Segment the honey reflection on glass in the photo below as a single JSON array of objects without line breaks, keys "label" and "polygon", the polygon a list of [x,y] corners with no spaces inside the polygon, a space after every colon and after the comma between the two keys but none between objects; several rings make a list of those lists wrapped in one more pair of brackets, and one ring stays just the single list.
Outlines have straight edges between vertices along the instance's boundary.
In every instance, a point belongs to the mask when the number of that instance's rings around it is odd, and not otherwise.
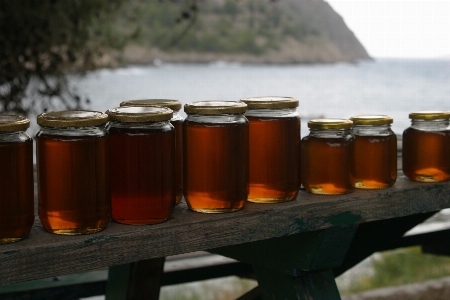
[{"label": "honey reflection on glass", "polygon": [[247,116],[249,123],[249,149],[250,153],[249,190],[248,202],[271,203],[288,201],[295,198],[300,187],[300,119],[296,117],[292,118],[262,118]]},{"label": "honey reflection on glass", "polygon": [[30,139],[26,141],[17,143],[0,143],[0,240],[0,244],[15,242],[23,239],[28,236],[34,221],[34,192],[33,169],[33,141]]},{"label": "honey reflection on glass", "polygon": [[306,190],[314,194],[325,194],[329,195],[349,193],[353,191],[353,186],[351,185],[349,173],[350,161],[352,149],[353,137],[349,138],[319,138],[311,136],[303,138],[301,147],[302,149],[301,157],[302,165],[302,184]]},{"label": "honey reflection on glass", "polygon": [[126,224],[153,224],[163,222],[171,216],[175,203],[175,157],[174,153],[175,147],[175,131],[168,127],[164,130],[153,130],[110,127],[111,147],[111,176],[112,198],[112,217],[114,221]]},{"label": "honey reflection on glass", "polygon": [[109,136],[97,137],[81,137],[49,136],[41,134],[37,138],[37,151],[39,198],[39,216],[44,227],[47,231],[59,234],[72,235],[94,233],[105,228],[110,218],[110,203],[111,199],[110,192],[109,157]]},{"label": "honey reflection on glass", "polygon": [[355,135],[355,138],[353,148],[353,160],[350,173],[352,185],[358,188],[369,189],[377,189],[389,187],[395,183],[397,176],[397,140],[395,135],[383,136],[369,136]]},{"label": "honey reflection on glass", "polygon": [[436,132],[417,130],[413,128],[409,128],[404,131],[403,138],[403,171],[406,176],[412,180],[422,182],[435,182],[450,180],[450,131],[434,131]]},{"label": "honey reflection on glass", "polygon": [[248,123],[230,124],[208,124],[185,120],[183,125],[184,135],[184,186],[184,196],[190,209],[200,212],[212,213],[229,212],[239,210],[243,208],[248,196]]}]

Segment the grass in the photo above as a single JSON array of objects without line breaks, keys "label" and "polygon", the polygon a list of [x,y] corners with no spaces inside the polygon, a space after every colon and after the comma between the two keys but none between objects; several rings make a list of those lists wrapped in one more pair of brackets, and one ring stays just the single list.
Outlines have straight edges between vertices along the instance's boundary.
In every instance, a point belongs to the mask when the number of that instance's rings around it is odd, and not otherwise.
[{"label": "grass", "polygon": [[163,300],[175,299],[180,300],[207,300],[211,299],[218,300],[235,299],[257,286],[257,282],[255,280],[243,279],[233,276],[224,278],[214,279],[197,282],[162,287],[160,294],[160,299]]},{"label": "grass", "polygon": [[369,290],[379,288],[391,286],[396,286],[430,280],[450,276],[450,257],[427,254],[422,254],[420,246],[418,246],[379,253],[371,258],[371,272],[367,272],[363,275],[357,274],[351,278],[349,283],[343,288],[337,279],[341,294],[350,294]]}]

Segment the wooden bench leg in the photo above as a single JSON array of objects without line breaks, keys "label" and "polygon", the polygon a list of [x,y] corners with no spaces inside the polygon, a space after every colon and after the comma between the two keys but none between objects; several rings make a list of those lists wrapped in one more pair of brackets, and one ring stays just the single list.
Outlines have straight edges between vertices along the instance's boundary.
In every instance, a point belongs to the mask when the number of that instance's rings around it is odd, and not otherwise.
[{"label": "wooden bench leg", "polygon": [[254,266],[255,273],[256,275],[261,293],[262,299],[279,299],[312,300],[314,299],[329,300],[341,299],[338,289],[335,282],[334,276],[331,269],[319,270],[321,271],[306,272],[299,276],[292,276],[262,268]]},{"label": "wooden bench leg", "polygon": [[165,258],[154,258],[133,263],[110,267],[106,289],[106,300],[144,299],[155,300],[159,298],[160,288]]}]

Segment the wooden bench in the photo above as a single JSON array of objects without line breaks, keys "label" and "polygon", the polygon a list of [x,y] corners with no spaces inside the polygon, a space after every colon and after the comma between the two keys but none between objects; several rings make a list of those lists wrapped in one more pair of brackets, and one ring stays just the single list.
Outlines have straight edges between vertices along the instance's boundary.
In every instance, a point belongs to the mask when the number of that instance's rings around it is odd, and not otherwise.
[{"label": "wooden bench", "polygon": [[59,236],[45,232],[37,217],[29,238],[21,242],[0,246],[0,285],[8,284],[109,267],[109,279],[106,289],[107,299],[154,298],[158,296],[164,257],[196,251],[207,251],[229,257],[252,265],[263,299],[339,299],[339,294],[334,281],[334,277],[351,267],[378,249],[382,249],[398,242],[407,231],[441,209],[450,207],[450,182],[438,183],[418,183],[408,180],[399,172],[399,179],[393,188],[378,190],[358,190],[350,194],[334,196],[312,195],[301,190],[296,200],[277,204],[258,204],[248,203],[242,211],[225,214],[203,214],[189,211],[184,202],[177,206],[171,219],[162,224],[143,226],[128,226],[111,222],[106,230],[96,234],[79,236]]}]

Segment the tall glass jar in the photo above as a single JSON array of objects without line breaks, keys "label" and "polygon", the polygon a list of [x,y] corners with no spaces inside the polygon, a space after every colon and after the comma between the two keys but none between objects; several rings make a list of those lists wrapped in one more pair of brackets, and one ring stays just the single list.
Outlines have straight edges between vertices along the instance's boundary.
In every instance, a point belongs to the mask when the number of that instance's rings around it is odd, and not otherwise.
[{"label": "tall glass jar", "polygon": [[248,201],[260,203],[272,203],[290,201],[297,196],[301,184],[300,179],[300,117],[296,110],[299,103],[297,99],[286,97],[251,97],[240,100],[248,105],[248,109],[245,114],[249,122],[249,192]]},{"label": "tall glass jar", "polygon": [[28,236],[34,221],[34,191],[33,168],[33,144],[32,140],[25,131],[29,128],[30,122],[27,118],[15,115],[0,114],[0,244],[10,243],[22,240]]},{"label": "tall glass jar", "polygon": [[163,99],[145,99],[141,100],[130,100],[122,102],[119,106],[160,106],[168,108],[173,111],[173,116],[170,120],[170,122],[175,128],[176,144],[175,148],[176,160],[176,172],[175,176],[176,180],[176,203],[178,204],[181,200],[183,196],[183,151],[182,130],[183,118],[180,113],[180,110],[182,106],[181,102],[177,100]]},{"label": "tall glass jar", "polygon": [[397,138],[391,128],[393,121],[392,117],[381,115],[359,115],[351,118],[354,124],[353,133],[355,140],[353,146],[353,154],[350,175],[352,185],[357,188],[368,189],[378,189],[390,187],[395,183],[397,176]]},{"label": "tall glass jar", "polygon": [[409,116],[412,122],[411,126],[404,131],[403,136],[403,172],[411,180],[422,182],[437,182],[450,180],[450,128],[449,124],[450,116],[450,112],[446,111],[420,111],[410,113]]},{"label": "tall glass jar", "polygon": [[111,185],[112,195],[112,219],[119,223],[140,225],[160,223],[168,219],[171,215],[176,202],[175,175],[175,130],[169,121],[172,117],[172,112],[168,107],[121,107],[107,110],[110,120]]},{"label": "tall glass jar", "polygon": [[42,113],[37,118],[37,123],[42,127],[36,136],[39,202],[39,215],[45,230],[56,234],[73,235],[94,233],[106,228],[111,212],[110,177],[109,136],[107,128],[108,116],[102,112],[75,110]]},{"label": "tall glass jar", "polygon": [[190,209],[198,212],[211,213],[219,213],[236,211],[243,208],[248,196],[248,122],[244,115],[247,108],[245,103],[226,101],[200,101],[186,104],[184,108],[188,115],[183,124],[184,181],[184,196]]},{"label": "tall glass jar", "polygon": [[353,187],[350,180],[350,166],[353,148],[354,137],[351,132],[353,125],[352,121],[344,119],[317,119],[307,122],[310,129],[310,134],[302,139],[302,152],[301,156],[302,164],[302,184],[307,191],[314,194],[319,194],[332,195],[349,193],[353,191]]}]

